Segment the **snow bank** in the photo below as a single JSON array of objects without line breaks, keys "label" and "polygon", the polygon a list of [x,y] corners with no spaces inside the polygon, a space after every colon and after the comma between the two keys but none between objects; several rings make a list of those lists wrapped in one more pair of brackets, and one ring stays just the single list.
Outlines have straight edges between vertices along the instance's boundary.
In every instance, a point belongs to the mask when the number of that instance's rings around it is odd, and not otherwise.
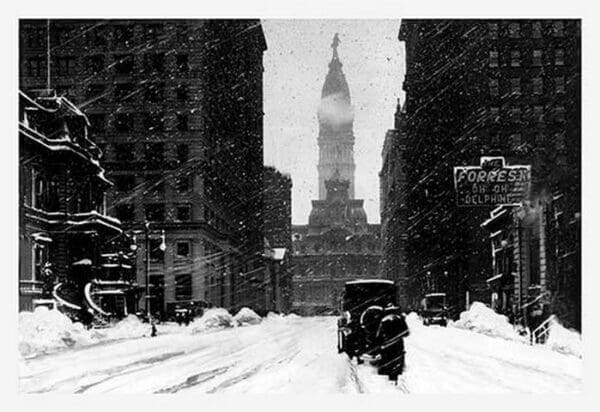
[{"label": "snow bank", "polygon": [[118,339],[123,339],[140,337],[151,333],[151,326],[147,323],[142,322],[137,316],[131,314],[117,323],[113,326],[100,331],[104,338],[109,340]]},{"label": "snow bank", "polygon": [[262,318],[251,309],[247,307],[243,307],[233,318],[237,325],[240,326],[250,325],[254,325],[258,324],[262,322]]},{"label": "snow bank", "polygon": [[510,340],[527,342],[527,339],[520,335],[509,322],[507,317],[499,314],[480,302],[473,302],[468,311],[462,312],[458,321],[451,323],[452,326],[470,330],[490,336],[499,337]]},{"label": "snow bank", "polygon": [[80,322],[73,322],[68,317],[58,310],[50,310],[45,307],[37,307],[34,312],[19,312],[19,351],[23,358],[57,351],[65,348],[87,346],[103,341],[135,338],[150,335],[150,325],[139,320],[135,315],[131,315],[107,328],[101,329],[86,329]]},{"label": "snow bank", "polygon": [[544,345],[550,347],[551,349],[562,353],[574,355],[581,358],[583,355],[583,351],[581,335],[577,332],[566,328],[561,324],[557,318],[553,317],[550,321],[550,329],[548,337]]},{"label": "snow bank", "polygon": [[70,347],[88,345],[96,342],[98,336],[88,330],[80,323],[73,323],[68,317],[57,310],[50,310],[46,307],[37,307],[34,312],[19,312],[19,351],[22,356],[26,357],[42,353],[46,353]]},{"label": "snow bank", "polygon": [[189,326],[191,333],[200,333],[212,329],[221,328],[234,327],[235,323],[234,319],[226,309],[220,308],[210,308],[212,309],[207,309],[201,317],[194,320]]}]

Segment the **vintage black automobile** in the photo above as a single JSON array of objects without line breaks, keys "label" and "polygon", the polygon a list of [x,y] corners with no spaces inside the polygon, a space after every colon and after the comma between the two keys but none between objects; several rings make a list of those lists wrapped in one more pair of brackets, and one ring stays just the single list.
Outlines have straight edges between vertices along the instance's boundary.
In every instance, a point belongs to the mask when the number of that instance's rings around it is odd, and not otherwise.
[{"label": "vintage black automobile", "polygon": [[408,328],[396,300],[396,286],[393,281],[380,279],[347,281],[341,301],[341,310],[343,315],[338,320],[338,352],[347,354],[351,359],[356,357],[358,363],[363,363],[365,358],[369,358],[380,374],[388,375],[391,380],[397,381],[397,377],[404,370],[404,345],[403,338],[408,335]]},{"label": "vintage black automobile", "polygon": [[423,320],[423,324],[427,326],[436,324],[444,327],[447,326],[448,314],[448,309],[446,303],[446,293],[430,293],[425,295],[421,302],[421,306],[419,313]]}]

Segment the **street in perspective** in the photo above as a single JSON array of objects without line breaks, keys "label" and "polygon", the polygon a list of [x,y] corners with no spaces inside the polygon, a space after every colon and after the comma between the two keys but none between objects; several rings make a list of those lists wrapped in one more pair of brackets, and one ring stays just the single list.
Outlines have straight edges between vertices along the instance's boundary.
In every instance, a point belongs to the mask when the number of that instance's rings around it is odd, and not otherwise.
[{"label": "street in perspective", "polygon": [[416,394],[581,393],[583,389],[581,250],[581,19],[416,19],[399,17],[395,20],[173,19],[25,19],[19,20],[19,254],[18,375],[20,393],[221,394]]}]

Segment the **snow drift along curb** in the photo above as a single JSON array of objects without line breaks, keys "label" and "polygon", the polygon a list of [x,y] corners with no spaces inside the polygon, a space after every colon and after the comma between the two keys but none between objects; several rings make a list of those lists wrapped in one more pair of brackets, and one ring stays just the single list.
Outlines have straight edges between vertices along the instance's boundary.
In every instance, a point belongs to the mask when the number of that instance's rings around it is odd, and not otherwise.
[{"label": "snow drift along curb", "polygon": [[462,312],[458,321],[451,323],[452,326],[469,330],[487,335],[516,341],[527,342],[526,338],[518,334],[512,324],[510,324],[507,317],[499,314],[494,311],[481,302],[473,302],[468,311]]},{"label": "snow drift along curb", "polygon": [[238,326],[254,325],[262,323],[262,318],[251,309],[247,307],[243,307],[243,308],[239,310],[237,314],[234,316],[234,320]]}]

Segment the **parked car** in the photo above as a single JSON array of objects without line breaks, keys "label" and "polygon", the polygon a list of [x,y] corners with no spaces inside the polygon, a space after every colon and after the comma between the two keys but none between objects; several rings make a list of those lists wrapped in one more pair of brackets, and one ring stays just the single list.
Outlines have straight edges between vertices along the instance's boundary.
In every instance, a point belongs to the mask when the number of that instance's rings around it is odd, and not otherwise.
[{"label": "parked car", "polygon": [[397,381],[397,377],[404,370],[404,343],[403,338],[408,335],[408,329],[404,317],[396,303],[396,286],[393,281],[380,279],[347,281],[341,300],[340,310],[344,314],[338,320],[338,352],[347,354],[350,359],[356,358],[358,363],[363,363],[366,357],[370,358],[372,364],[378,368],[378,373],[388,375],[391,380]]}]

